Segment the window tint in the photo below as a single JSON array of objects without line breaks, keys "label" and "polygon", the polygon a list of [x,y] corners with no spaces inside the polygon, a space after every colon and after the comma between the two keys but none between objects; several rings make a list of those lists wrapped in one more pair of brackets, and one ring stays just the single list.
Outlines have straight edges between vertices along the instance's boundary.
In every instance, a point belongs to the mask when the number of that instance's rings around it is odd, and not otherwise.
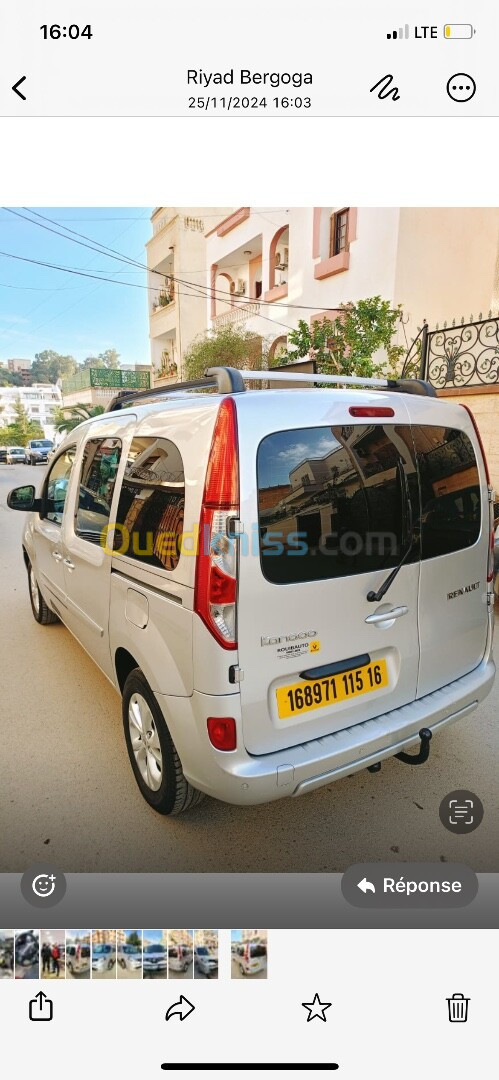
[{"label": "window tint", "polygon": [[90,439],[85,445],[82,462],[75,527],[76,534],[92,543],[100,543],[102,531],[109,522],[111,505],[117,471],[121,453],[121,441],[116,439]]},{"label": "window tint", "polygon": [[130,449],[117,511],[117,521],[119,528],[115,529],[114,550],[153,566],[173,570],[179,562],[181,536],[183,527],[185,488],[183,464],[178,448],[169,440],[162,439],[135,437]]},{"label": "window tint", "polygon": [[45,489],[45,518],[59,525],[61,524],[71,471],[75,454],[75,447],[70,447],[56,459],[49,472]]},{"label": "window tint", "polygon": [[[309,428],[279,432],[266,437],[260,445],[257,458],[260,548],[263,573],[268,580],[277,583],[292,583],[364,573],[396,565],[411,543],[412,529],[419,511],[417,477],[410,426],[372,425]],[[418,544],[414,541],[406,562],[419,558]]]},{"label": "window tint", "polygon": [[481,508],[479,474],[473,447],[467,435],[462,431],[432,426],[416,426],[412,428],[421,488],[421,542],[423,560],[469,547],[479,539],[481,522]]}]

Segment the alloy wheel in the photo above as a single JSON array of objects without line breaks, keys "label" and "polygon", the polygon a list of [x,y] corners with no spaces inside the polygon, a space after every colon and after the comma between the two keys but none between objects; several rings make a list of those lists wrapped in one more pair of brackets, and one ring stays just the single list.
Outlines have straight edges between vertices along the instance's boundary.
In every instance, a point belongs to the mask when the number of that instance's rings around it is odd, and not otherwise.
[{"label": "alloy wheel", "polygon": [[145,784],[153,791],[157,791],[161,785],[163,773],[162,753],[157,728],[150,708],[146,700],[141,694],[136,692],[131,696],[128,711],[129,732],[131,744],[138,770]]}]

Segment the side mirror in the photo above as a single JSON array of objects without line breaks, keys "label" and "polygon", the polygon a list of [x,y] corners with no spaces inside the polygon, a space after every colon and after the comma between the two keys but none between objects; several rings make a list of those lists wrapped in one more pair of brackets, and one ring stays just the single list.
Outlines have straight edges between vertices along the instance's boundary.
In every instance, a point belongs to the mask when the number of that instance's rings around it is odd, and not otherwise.
[{"label": "side mirror", "polygon": [[22,511],[26,512],[41,509],[41,499],[36,499],[35,494],[35,487],[32,485],[24,485],[13,489],[9,493],[7,499],[7,504],[10,509]]}]

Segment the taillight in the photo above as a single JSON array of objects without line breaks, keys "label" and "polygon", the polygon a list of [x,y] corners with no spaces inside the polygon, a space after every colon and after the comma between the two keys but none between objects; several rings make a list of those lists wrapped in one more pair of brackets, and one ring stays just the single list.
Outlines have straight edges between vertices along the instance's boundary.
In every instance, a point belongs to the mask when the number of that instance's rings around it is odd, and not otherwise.
[{"label": "taillight", "polygon": [[213,434],[206,475],[201,512],[196,570],[194,609],[215,638],[226,649],[237,649],[236,630],[237,568],[237,554],[235,540],[227,535],[228,520],[239,515],[239,482],[237,424],[235,404],[232,398],[226,398],[220,405]]},{"label": "taillight", "polygon": [[[487,484],[490,489],[491,484],[489,470],[487,461],[479,429],[473,413],[467,405],[461,403],[461,405],[466,411],[472,423],[479,446],[484,466]],[[494,575],[494,544],[493,507],[489,497],[490,517],[490,522],[491,526],[487,575],[487,581],[489,584],[493,581]]]},{"label": "taillight", "polygon": [[473,413],[467,405],[460,403],[463,408],[465,409],[469,416],[473,426],[477,440],[479,445],[484,466],[487,484],[490,486],[490,477],[488,465],[479,429]]},{"label": "taillight", "polygon": [[494,580],[494,557],[495,535],[493,527],[490,533],[490,539],[489,554],[488,565],[487,582],[490,583]]},{"label": "taillight", "polygon": [[226,717],[207,717],[207,725],[210,741],[216,749],[224,751],[232,751],[236,749],[237,743],[236,726],[234,718]]}]

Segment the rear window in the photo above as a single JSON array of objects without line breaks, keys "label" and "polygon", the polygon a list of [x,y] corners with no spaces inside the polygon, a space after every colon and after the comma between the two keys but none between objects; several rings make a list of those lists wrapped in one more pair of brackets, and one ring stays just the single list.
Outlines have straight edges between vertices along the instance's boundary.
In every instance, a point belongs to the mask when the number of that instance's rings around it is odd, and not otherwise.
[{"label": "rear window", "polygon": [[262,570],[267,580],[280,585],[354,575],[396,566],[403,556],[406,563],[459,550],[475,544],[480,532],[480,491],[478,470],[473,447],[467,435],[457,430],[432,426],[386,425],[374,424],[295,429],[271,434],[260,442],[257,459],[259,540]]},{"label": "rear window", "polygon": [[414,426],[412,430],[420,479],[421,499],[421,535],[422,557],[426,559],[471,547],[479,539],[481,524],[481,503],[479,474],[473,446],[467,435],[460,430],[435,427]]}]

